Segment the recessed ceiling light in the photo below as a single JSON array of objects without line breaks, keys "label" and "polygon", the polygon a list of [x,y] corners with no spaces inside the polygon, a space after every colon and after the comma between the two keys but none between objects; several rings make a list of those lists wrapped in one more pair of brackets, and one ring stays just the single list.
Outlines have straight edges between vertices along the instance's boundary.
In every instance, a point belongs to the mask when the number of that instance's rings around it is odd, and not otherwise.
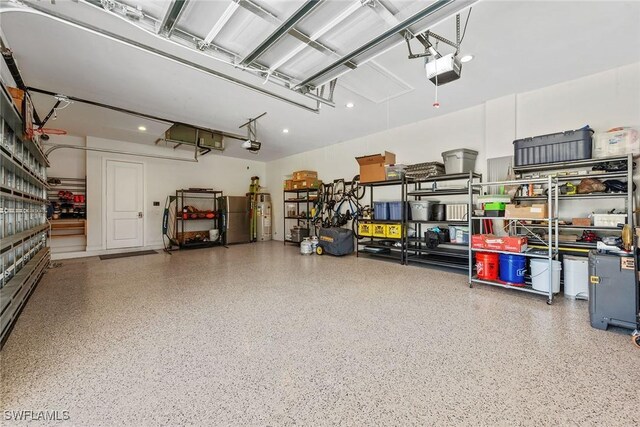
[{"label": "recessed ceiling light", "polygon": [[347,108],[352,108],[354,107],[354,103],[352,102],[348,102],[346,105]]},{"label": "recessed ceiling light", "polygon": [[141,131],[146,131],[147,129],[146,127],[141,125],[141,126],[138,127],[138,130]]},{"label": "recessed ceiling light", "polygon": [[466,63],[469,62],[474,59],[474,55],[465,55],[461,57],[460,60],[462,63]]},{"label": "recessed ceiling light", "polygon": [[287,133],[289,133],[289,129],[286,128],[281,131],[286,134]]}]

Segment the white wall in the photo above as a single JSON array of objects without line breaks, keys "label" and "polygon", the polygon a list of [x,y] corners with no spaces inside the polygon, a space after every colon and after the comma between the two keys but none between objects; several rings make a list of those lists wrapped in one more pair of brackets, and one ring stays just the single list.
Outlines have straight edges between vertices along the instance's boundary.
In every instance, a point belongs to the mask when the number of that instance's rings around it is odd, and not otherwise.
[{"label": "white wall", "polygon": [[296,170],[309,169],[318,171],[320,179],[328,181],[339,178],[349,179],[360,172],[354,157],[376,153],[386,150],[396,153],[398,163],[408,164],[441,160],[441,151],[463,147],[479,150],[476,171],[485,172],[487,158],[513,155],[513,139],[579,128],[588,124],[597,131],[605,131],[614,126],[640,126],[640,62],[579,79],[520,94],[515,94],[487,101],[482,105],[333,145],[267,163],[267,176],[272,188],[274,238],[280,240],[284,237],[282,217],[282,191],[276,191],[285,176]]},{"label": "white wall", "polygon": [[[162,216],[166,198],[178,189],[191,187],[212,188],[224,191],[228,195],[244,195],[248,192],[251,176],[265,177],[265,163],[225,157],[211,153],[200,158],[198,163],[194,163],[114,154],[87,151],[88,225],[87,251],[101,251],[106,249],[103,196],[104,196],[104,167],[107,159],[132,161],[144,164],[145,195],[144,199],[144,246],[157,247],[162,244],[162,234],[161,230]],[[193,151],[175,150],[167,148],[91,137],[87,137],[87,147],[106,148],[131,152],[169,156],[192,157]],[[161,202],[159,207],[152,206],[154,201]]]}]

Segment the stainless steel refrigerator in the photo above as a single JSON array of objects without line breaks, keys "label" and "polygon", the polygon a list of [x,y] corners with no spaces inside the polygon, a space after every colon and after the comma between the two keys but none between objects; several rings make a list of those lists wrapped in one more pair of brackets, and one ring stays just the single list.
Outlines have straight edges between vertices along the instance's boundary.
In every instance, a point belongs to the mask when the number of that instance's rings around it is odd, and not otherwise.
[{"label": "stainless steel refrigerator", "polygon": [[241,196],[225,196],[220,199],[221,209],[223,213],[224,228],[226,231],[226,244],[241,243],[248,243],[251,241],[250,230],[251,215],[250,210],[251,203],[249,197]]}]

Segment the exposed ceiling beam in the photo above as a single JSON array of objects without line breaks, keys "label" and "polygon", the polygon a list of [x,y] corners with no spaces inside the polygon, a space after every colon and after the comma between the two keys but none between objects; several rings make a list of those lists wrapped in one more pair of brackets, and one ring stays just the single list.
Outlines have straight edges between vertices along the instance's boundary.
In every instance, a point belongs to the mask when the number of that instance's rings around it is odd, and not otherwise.
[{"label": "exposed ceiling beam", "polygon": [[[358,10],[362,9],[362,4],[358,1],[352,1],[350,5],[337,16],[317,31],[309,36],[307,41],[301,40],[304,44],[299,45],[294,49],[270,66],[270,71],[274,71],[290,60],[302,51],[308,46],[312,46],[312,44],[319,44],[315,41],[324,35]],[[331,51],[331,53],[336,54],[335,52]],[[353,68],[355,68],[355,64],[353,64]]]},{"label": "exposed ceiling beam", "polygon": [[236,2],[232,1],[227,7],[221,16],[216,22],[210,31],[204,39],[204,44],[209,45],[231,18],[240,5]]},{"label": "exposed ceiling beam", "polygon": [[306,79],[296,87],[300,89],[306,88],[310,90],[338,77],[348,71],[345,65],[347,62],[352,61],[377,47],[376,52],[358,63],[360,65],[370,59],[396,45],[404,42],[403,33],[412,26],[428,18],[430,18],[427,24],[420,32],[457,13],[473,4],[477,0],[440,0],[432,3],[428,6],[369,41]]},{"label": "exposed ceiling beam", "polygon": [[158,29],[157,33],[167,37],[171,36],[174,29],[189,0],[171,0],[171,1],[167,10]]},{"label": "exposed ceiling beam", "polygon": [[246,66],[250,64],[260,57],[262,54],[276,43],[285,35],[299,22],[321,4],[322,0],[307,0],[295,13],[286,20],[266,39],[261,43],[246,57],[241,61],[241,65]]},{"label": "exposed ceiling beam", "polygon": [[40,6],[36,3],[30,3],[26,11],[47,16],[53,19],[110,39],[149,53],[183,65],[228,82],[245,88],[300,108],[310,112],[319,113],[319,109],[311,107],[279,94],[267,90],[259,86],[246,82],[234,77],[192,61],[183,58],[173,54],[139,42],[79,20],[60,14],[56,12]]}]

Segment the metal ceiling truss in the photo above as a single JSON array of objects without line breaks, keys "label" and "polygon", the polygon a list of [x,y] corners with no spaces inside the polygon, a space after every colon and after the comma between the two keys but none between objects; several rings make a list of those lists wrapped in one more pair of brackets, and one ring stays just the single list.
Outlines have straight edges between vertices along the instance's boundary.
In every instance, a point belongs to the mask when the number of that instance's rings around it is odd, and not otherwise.
[{"label": "metal ceiling truss", "polygon": [[29,7],[39,12],[52,17],[58,20],[106,37],[118,42],[122,43],[167,59],[213,76],[223,80],[290,104],[310,112],[319,113],[319,108],[314,108],[263,88],[246,82],[218,71],[147,45],[138,42],[120,35],[54,12],[43,8],[34,3],[30,3]]},{"label": "metal ceiling truss", "polygon": [[[478,0],[440,0],[432,3],[428,6],[369,41],[303,81],[295,88],[300,89],[307,88],[307,90],[311,90],[326,83],[349,71],[345,69],[345,64],[350,61],[356,62],[356,58],[363,56],[374,48],[384,49],[388,49],[403,41],[407,30],[424,20],[430,18],[430,26],[468,7]],[[361,65],[371,58],[364,58],[356,64]]]},{"label": "metal ceiling truss", "polygon": [[161,24],[158,28],[158,33],[167,37],[170,37],[180,17],[184,11],[187,4],[188,4],[189,0],[171,0],[167,12],[166,12]]},{"label": "metal ceiling truss", "polygon": [[[283,20],[251,0],[234,0],[216,22],[204,40],[176,26],[190,0],[171,0],[162,19],[146,14],[140,7],[134,8],[118,0],[82,0],[87,3],[126,18],[146,30],[165,37],[186,47],[200,51],[215,59],[246,71],[315,101],[316,109],[230,76],[96,27],[56,13],[38,6],[36,0],[27,0],[28,5],[34,9],[61,20],[197,69],[233,83],[310,111],[319,113],[321,104],[334,106],[333,95],[337,78],[348,71],[356,68],[376,55],[366,55],[375,48],[384,51],[406,39],[417,38],[427,49],[431,46],[428,36],[451,45],[449,40],[428,31],[415,36],[410,27],[429,18],[432,25],[473,4],[478,0],[436,0],[401,23],[395,16],[397,12],[390,3],[387,7],[385,0],[354,1],[338,16],[314,34],[306,35],[294,27],[312,12],[325,0],[308,0],[288,18]],[[342,56],[317,40],[361,7],[369,7],[381,16],[392,28],[347,54]],[[239,7],[277,26],[276,30],[245,57],[216,44],[214,40]],[[307,46],[339,59],[301,82],[277,69],[294,57]],[[285,36],[289,35],[301,41],[302,45],[283,57],[269,68],[259,62],[260,56]],[[325,91],[319,89],[329,83],[329,98],[323,97]],[[459,29],[459,17],[456,23]],[[457,40],[459,46],[459,30]]]},{"label": "metal ceiling truss", "polygon": [[317,7],[321,4],[321,0],[307,0],[297,11],[286,20],[266,39],[261,43],[246,57],[241,61],[240,65],[245,66],[251,64],[256,60],[267,50],[279,41],[282,37],[290,32],[298,22],[307,16]]},{"label": "metal ceiling truss", "polygon": [[[319,104],[324,104],[332,107],[336,106],[333,102],[293,88],[295,78],[275,70],[271,70],[255,60],[250,64],[242,65],[243,58],[238,54],[214,43],[215,37],[229,20],[237,8],[233,6],[227,8],[224,14],[214,25],[204,40],[182,29],[175,26],[177,19],[174,23],[171,33],[167,34],[162,32],[163,23],[157,18],[141,10],[139,17],[134,19],[128,11],[131,7],[117,0],[84,0],[84,2],[108,11],[125,18],[135,21],[137,25],[148,31],[156,33],[191,49],[196,49],[216,59],[243,70],[249,72],[316,101],[315,113],[319,112]],[[275,25],[281,26],[285,24],[276,16],[249,0],[234,0],[230,5],[237,5]],[[306,43],[320,51],[329,54],[338,55],[336,52],[318,42],[313,41],[308,36],[292,27],[287,33]],[[29,2],[30,6],[45,13],[51,14],[53,13],[41,9]],[[168,16],[174,8],[170,7],[167,12]],[[186,7],[186,0],[182,3]],[[180,11],[184,11],[184,6]]]}]

